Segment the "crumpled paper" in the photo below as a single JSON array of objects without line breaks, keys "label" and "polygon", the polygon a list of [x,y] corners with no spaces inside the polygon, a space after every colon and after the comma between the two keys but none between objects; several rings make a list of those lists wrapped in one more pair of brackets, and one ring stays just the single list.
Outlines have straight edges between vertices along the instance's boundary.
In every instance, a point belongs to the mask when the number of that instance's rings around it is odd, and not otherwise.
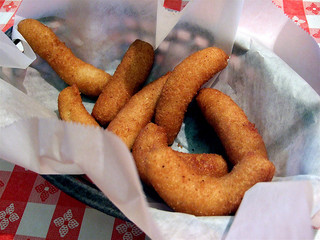
[{"label": "crumpled paper", "polygon": [[[290,65],[285,61],[286,55],[276,48],[277,36],[286,36],[286,28],[280,28],[291,24],[288,19],[281,17],[274,6],[245,0],[238,33],[235,38],[242,7],[241,1],[191,1],[181,14],[160,8],[164,1],[110,1],[109,5],[101,1],[86,1],[75,6],[72,1],[57,1],[53,7],[42,1],[32,4],[32,10],[24,0],[16,18],[16,24],[22,17],[31,17],[38,18],[50,25],[65,42],[69,43],[74,52],[85,60],[109,72],[113,73],[128,45],[137,37],[147,41],[157,48],[157,56],[155,65],[148,82],[153,80],[165,73],[193,51],[212,45],[219,46],[231,55],[228,67],[216,78],[206,85],[217,88],[230,95],[245,111],[251,121],[255,123],[265,141],[270,157],[277,169],[276,176],[273,181],[298,181],[302,178],[311,182],[313,189],[313,207],[310,215],[314,214],[320,209],[319,152],[319,94],[301,77],[303,72],[298,66]],[[116,136],[104,130],[58,120],[56,99],[60,91],[66,86],[42,59],[38,58],[26,71],[3,65],[1,76],[1,91],[11,97],[10,107],[4,107],[6,99],[1,97],[1,111],[0,158],[28,168],[39,173],[85,173],[120,210],[152,239],[219,239],[225,237],[233,220],[233,216],[209,217],[200,217],[168,211],[167,207],[150,199],[146,202],[131,154]],[[212,143],[217,143],[212,136],[203,136],[203,131],[197,123],[203,120],[188,114],[174,146],[188,152],[201,151],[221,151],[220,147],[212,149]],[[263,19],[265,9],[275,17],[279,26],[270,39],[271,44],[264,44],[268,38],[261,39],[252,31],[254,23],[263,29],[264,25],[259,18],[252,22],[248,16],[254,12],[260,12],[259,16]],[[319,76],[317,55],[306,55],[300,56],[311,65],[308,69]],[[304,41],[311,52],[313,44],[305,33],[301,35],[301,29],[293,28],[293,32],[302,37],[297,42]],[[95,100],[84,98],[86,108],[90,113]],[[21,38],[14,29],[13,36]],[[69,18],[63,17],[66,8]],[[263,228],[257,220],[256,228]],[[272,22],[272,18],[268,14],[268,22]],[[13,116],[7,119],[7,112]],[[304,217],[308,212],[300,212]],[[19,95],[19,102],[14,98]],[[197,110],[193,107],[190,112]],[[289,50],[282,51],[288,54]]]}]

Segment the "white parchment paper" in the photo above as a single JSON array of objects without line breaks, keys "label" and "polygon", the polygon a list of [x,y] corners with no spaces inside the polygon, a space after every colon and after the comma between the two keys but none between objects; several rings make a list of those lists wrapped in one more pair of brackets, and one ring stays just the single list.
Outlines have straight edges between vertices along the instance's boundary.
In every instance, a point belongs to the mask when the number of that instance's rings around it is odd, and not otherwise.
[{"label": "white parchment paper", "polygon": [[[255,123],[266,143],[271,161],[275,164],[277,171],[274,181],[295,181],[306,180],[313,185],[312,195],[306,192],[305,199],[314,199],[311,212],[295,210],[304,218],[320,210],[319,118],[320,102],[315,79],[304,81],[305,64],[295,65],[286,61],[295,41],[308,46],[303,48],[313,52],[313,40],[294,25],[289,33],[299,37],[291,41],[290,49],[282,49],[275,39],[286,39],[286,29],[281,28],[290,24],[285,16],[280,16],[275,6],[258,1],[246,1],[242,12],[242,1],[191,1],[181,13],[174,12],[163,9],[163,1],[133,1],[129,0],[113,1],[82,1],[82,5],[75,1],[55,1],[49,2],[24,0],[16,18],[15,24],[24,17],[39,18],[53,29],[79,57],[112,74],[128,46],[136,37],[149,42],[156,48],[157,58],[149,80],[151,81],[170,70],[181,60],[196,50],[213,45],[223,48],[231,57],[228,66],[215,81],[210,81],[210,85],[230,95],[245,111],[251,121]],[[60,173],[64,174],[85,173],[120,210],[149,236],[153,239],[219,239],[225,237],[233,220],[232,216],[210,217],[196,217],[191,215],[171,212],[167,207],[150,199],[146,200],[130,153],[116,136],[102,129],[63,122],[57,118],[57,98],[60,91],[66,86],[40,57],[35,62],[32,52],[26,52],[23,57],[23,61],[15,57],[10,64],[3,60],[6,55],[1,54],[0,91],[0,158],[14,163],[39,173]],[[183,146],[185,151],[210,150],[210,144],[199,144],[196,121],[189,119],[183,125],[175,144]],[[319,77],[319,56],[316,49],[314,54],[300,55],[308,64],[308,71],[312,72],[312,76]],[[261,31],[269,25],[278,26],[277,30],[262,38],[256,32],[256,28]],[[95,100],[83,97],[85,105],[90,113]],[[288,228],[283,229],[283,233],[290,233],[290,219],[285,218]],[[281,209],[273,209],[271,204],[266,212],[276,210],[281,218]],[[23,40],[14,28],[13,37]],[[261,16],[252,21],[253,12]],[[256,228],[264,229],[257,220]],[[14,56],[22,54],[14,50]],[[30,64],[26,70],[19,69]],[[237,32],[240,15],[240,26]],[[10,50],[6,54],[12,56]]]}]

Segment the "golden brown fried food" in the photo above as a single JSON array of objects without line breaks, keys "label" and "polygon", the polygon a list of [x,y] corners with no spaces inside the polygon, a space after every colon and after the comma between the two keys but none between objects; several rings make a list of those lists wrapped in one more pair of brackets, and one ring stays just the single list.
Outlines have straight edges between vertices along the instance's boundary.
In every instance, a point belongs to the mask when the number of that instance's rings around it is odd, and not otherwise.
[{"label": "golden brown fried food", "polygon": [[92,116],[88,113],[83,104],[79,90],[75,84],[66,88],[61,91],[58,97],[58,108],[61,120],[76,122],[81,123],[87,125],[99,126],[99,125]]},{"label": "golden brown fried food", "polygon": [[150,184],[148,179],[146,165],[148,160],[148,156],[152,150],[156,147],[167,147],[167,140],[166,133],[164,128],[160,127],[153,123],[149,123],[141,130],[134,143],[132,149],[132,154],[135,161],[138,172],[141,180],[147,184]]},{"label": "golden brown fried food", "polygon": [[80,91],[84,94],[90,96],[98,96],[106,84],[111,78],[109,74],[102,70],[97,68],[92,65],[85,62],[76,57],[68,47],[62,42],[59,39],[52,30],[37,20],[31,19],[25,19],[18,23],[18,30],[26,40],[34,51],[36,53],[42,58],[47,61],[54,71],[69,85],[77,84]]},{"label": "golden brown fried food", "polygon": [[193,153],[186,153],[175,151],[175,152],[183,161],[186,165],[193,169],[196,173],[196,174],[203,175],[218,177],[222,177],[228,173],[228,166],[227,162],[223,159],[223,157],[217,154],[202,153],[197,154]]},{"label": "golden brown fried food", "polygon": [[255,125],[250,122],[243,111],[230,97],[215,89],[205,88],[206,89],[201,89],[196,99],[201,110],[209,124],[214,128],[220,139],[232,164],[236,164],[249,152],[254,152],[266,158],[268,157],[264,142],[261,136],[255,127]]},{"label": "golden brown fried food", "polygon": [[187,107],[202,85],[227,66],[228,55],[221,49],[213,47],[210,47],[194,53],[185,59],[178,65],[174,69],[164,87],[156,108],[155,118],[155,122],[166,129],[168,136],[168,144],[172,144],[181,127]]},{"label": "golden brown fried food", "polygon": [[267,181],[271,181],[274,171],[274,166],[269,160],[259,155],[253,154],[249,154],[233,168],[231,172],[226,175],[219,178],[205,175],[199,175],[184,163],[171,148],[163,148],[155,149],[149,153],[146,162],[146,166],[148,179],[157,192],[170,207],[176,211],[192,214],[199,216],[227,215],[235,212],[240,204],[243,197],[246,191],[258,182]]},{"label": "golden brown fried food", "polygon": [[116,70],[112,78],[105,87],[99,97],[93,109],[92,114],[99,123],[104,126],[111,122],[120,110],[138,90],[140,86],[147,78],[151,70],[154,60],[154,51],[152,46],[148,43],[141,40],[135,40],[130,46]]},{"label": "golden brown fried food", "polygon": [[[263,140],[253,125],[248,120],[242,109],[228,96],[216,90],[210,89],[202,89],[197,97],[197,101],[209,122],[217,132],[222,142],[226,149],[228,156],[234,165],[231,172],[221,177],[217,177],[196,171],[197,167],[192,167],[188,164],[174,151],[163,143],[166,141],[165,130],[160,128],[152,131],[144,129],[151,128],[149,123],[141,132],[133,146],[133,155],[137,164],[139,174],[141,171],[145,180],[153,186],[157,192],[170,207],[177,211],[193,214],[198,216],[221,215],[225,215],[233,213],[237,210],[246,191],[258,182],[271,181],[274,175],[275,169],[273,163],[268,160]],[[152,128],[157,128],[154,124]],[[157,130],[159,134],[154,134]]]},{"label": "golden brown fried food", "polygon": [[[164,128],[160,127],[153,123],[149,123],[144,129],[142,129],[135,142],[132,149],[132,153],[136,163],[140,178],[147,184],[150,184],[147,175],[147,164],[148,154],[154,150],[152,149],[168,148],[167,142],[167,138],[166,133]],[[220,155],[214,154],[194,154],[178,152],[173,150],[177,157],[181,159],[181,161],[196,173],[202,175],[220,177],[228,173],[228,167],[226,162]]]},{"label": "golden brown fried food", "polygon": [[152,82],[143,88],[133,96],[110,123],[106,129],[114,133],[122,139],[129,149],[131,149],[134,142],[139,133],[151,120],[154,114],[155,108],[157,102],[163,87],[170,73],[167,74]]}]

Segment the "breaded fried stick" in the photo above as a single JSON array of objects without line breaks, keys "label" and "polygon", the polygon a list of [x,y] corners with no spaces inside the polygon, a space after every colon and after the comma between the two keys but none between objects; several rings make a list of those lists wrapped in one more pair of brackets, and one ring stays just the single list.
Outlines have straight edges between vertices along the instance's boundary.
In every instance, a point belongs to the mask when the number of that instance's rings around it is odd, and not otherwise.
[{"label": "breaded fried stick", "polygon": [[230,161],[235,165],[249,152],[255,152],[265,158],[268,158],[267,151],[263,139],[256,129],[254,124],[250,122],[243,111],[230,97],[218,90],[209,88],[201,89],[196,99],[199,106],[208,123],[212,126],[222,142]]},{"label": "breaded fried stick", "polygon": [[146,165],[148,180],[160,196],[170,207],[176,211],[192,214],[198,216],[209,216],[228,215],[236,212],[246,191],[259,182],[268,181],[272,179],[274,172],[274,166],[269,160],[259,155],[250,153],[244,158],[233,168],[231,172],[219,178],[205,175],[198,174],[184,163],[170,147],[155,149],[148,154]]},{"label": "breaded fried stick", "polygon": [[[160,127],[153,123],[148,123],[146,127],[142,129],[135,142],[132,149],[132,152],[141,180],[150,185],[147,174],[147,168],[148,154],[155,149],[162,148],[168,148],[167,142],[167,138],[166,133],[164,128]],[[216,154],[198,154],[184,153],[172,150],[178,158],[180,158],[182,162],[197,174],[202,175],[220,177],[226,175],[228,172],[228,167],[226,162],[220,155]]]},{"label": "breaded fried stick", "polygon": [[122,139],[129,149],[131,149],[134,142],[139,133],[151,120],[154,114],[155,108],[157,102],[163,87],[170,73],[167,74],[152,82],[143,88],[133,96],[110,123],[106,129],[114,133]]},{"label": "breaded fried stick", "polygon": [[154,60],[154,51],[152,46],[148,43],[141,40],[135,40],[130,46],[116,70],[112,78],[105,87],[102,92],[93,108],[92,114],[99,123],[104,126],[111,122],[120,110],[139,89],[140,85],[146,80],[151,70]]},{"label": "breaded fried stick", "polygon": [[54,71],[69,85],[77,84],[80,91],[84,94],[92,97],[97,96],[101,93],[103,88],[110,79],[111,77],[109,74],[102,70],[97,68],[90,64],[86,63],[75,56],[69,48],[62,42],[59,39],[52,30],[37,20],[31,19],[25,19],[18,23],[18,30],[32,48],[34,52],[38,54],[42,58],[47,61]]},{"label": "breaded fried stick", "polygon": [[[231,172],[219,178],[199,173],[186,164],[170,147],[164,147],[163,144],[154,144],[148,149],[144,153],[140,151],[139,154],[143,154],[142,160],[145,177],[168,205],[176,211],[192,214],[199,216],[226,215],[233,213],[237,210],[246,191],[258,182],[271,181],[273,177],[275,170],[273,163],[268,160],[263,141],[261,137],[253,126],[248,120],[241,108],[237,106],[230,97],[216,90],[209,90],[205,89],[200,91],[197,100],[205,116],[221,138],[222,144],[226,147],[228,156],[234,164],[233,168]],[[137,149],[142,148],[145,140],[157,142],[155,134],[142,131],[134,144],[133,149]]]},{"label": "breaded fried stick", "polygon": [[83,105],[80,93],[76,85],[74,83],[74,85],[67,87],[61,91],[58,97],[58,107],[60,118],[65,121],[70,121],[80,123],[87,125],[99,126],[99,125],[95,120],[88,112]]},{"label": "breaded fried stick", "polygon": [[168,135],[168,145],[172,144],[180,129],[184,118],[185,113],[189,104],[200,88],[204,84],[216,74],[227,66],[228,55],[221,49],[214,47],[210,47],[194,53],[185,59],[178,65],[174,69],[164,87],[156,108],[155,119],[156,124],[165,128]]}]

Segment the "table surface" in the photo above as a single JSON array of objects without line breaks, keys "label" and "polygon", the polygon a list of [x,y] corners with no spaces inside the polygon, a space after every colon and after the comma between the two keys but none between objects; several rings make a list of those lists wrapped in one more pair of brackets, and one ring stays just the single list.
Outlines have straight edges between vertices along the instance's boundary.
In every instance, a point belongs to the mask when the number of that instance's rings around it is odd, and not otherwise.
[{"label": "table surface", "polygon": [[[138,228],[134,224],[109,216],[82,203],[69,196],[51,184],[39,175],[26,169],[11,164],[0,160],[0,239],[34,240],[47,239],[90,239],[94,240],[115,239],[145,239],[146,235]],[[312,36],[320,47],[320,0],[307,1],[305,0],[273,0],[274,4],[280,8],[293,21]],[[14,19],[14,15],[19,7],[21,0],[0,0],[0,29],[4,32],[12,26]],[[188,2],[183,0],[164,0],[165,8],[178,11],[182,9]]]}]

